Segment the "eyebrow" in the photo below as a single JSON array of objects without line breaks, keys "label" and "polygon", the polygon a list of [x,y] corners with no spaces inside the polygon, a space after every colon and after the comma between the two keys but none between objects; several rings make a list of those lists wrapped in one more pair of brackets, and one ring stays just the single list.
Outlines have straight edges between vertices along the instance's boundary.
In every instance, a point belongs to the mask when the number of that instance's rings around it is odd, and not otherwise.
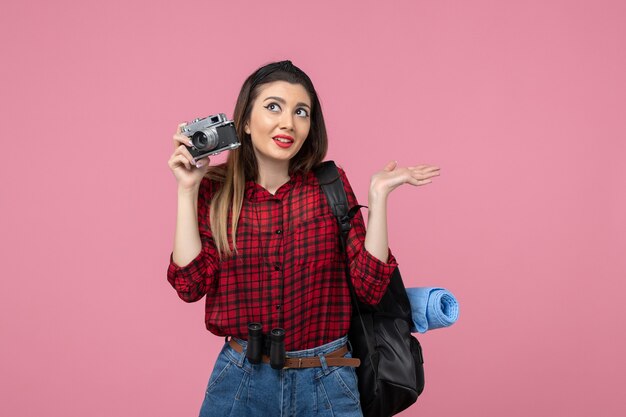
[{"label": "eyebrow", "polygon": [[[270,96],[264,99],[264,101],[266,101],[272,99],[273,99],[283,104],[286,104],[286,100],[280,97],[274,96]],[[302,102],[300,102],[296,104],[296,107],[302,106],[304,107],[311,108],[310,105],[307,104]]]}]

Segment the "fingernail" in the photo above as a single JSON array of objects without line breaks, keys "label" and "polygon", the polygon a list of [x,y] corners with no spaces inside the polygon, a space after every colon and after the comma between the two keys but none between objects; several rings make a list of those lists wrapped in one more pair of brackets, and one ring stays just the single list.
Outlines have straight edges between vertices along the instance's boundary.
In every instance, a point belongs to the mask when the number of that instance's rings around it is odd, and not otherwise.
[{"label": "fingernail", "polygon": [[193,144],[192,140],[189,140],[188,142],[190,146],[193,146]]},{"label": "fingernail", "polygon": [[202,161],[198,162],[194,165],[198,168],[200,168],[204,165]]},{"label": "fingernail", "polygon": [[197,160],[196,162],[195,158],[192,158],[192,163],[195,165],[197,165]]}]

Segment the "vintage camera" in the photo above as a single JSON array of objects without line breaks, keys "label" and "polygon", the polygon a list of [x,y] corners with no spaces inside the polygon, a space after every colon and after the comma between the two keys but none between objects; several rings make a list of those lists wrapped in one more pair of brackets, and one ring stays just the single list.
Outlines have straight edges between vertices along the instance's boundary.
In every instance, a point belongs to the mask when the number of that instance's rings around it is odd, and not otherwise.
[{"label": "vintage camera", "polygon": [[209,155],[215,155],[223,151],[235,149],[241,145],[237,137],[233,122],[228,120],[223,113],[202,118],[197,118],[181,127],[181,133],[191,139],[193,146],[187,146],[193,158],[197,160],[205,157]]}]

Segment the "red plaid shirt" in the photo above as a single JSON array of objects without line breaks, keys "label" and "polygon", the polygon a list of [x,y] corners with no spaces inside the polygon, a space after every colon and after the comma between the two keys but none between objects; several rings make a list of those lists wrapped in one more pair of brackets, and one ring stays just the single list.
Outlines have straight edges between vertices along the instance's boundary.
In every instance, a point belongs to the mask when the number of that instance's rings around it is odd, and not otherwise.
[{"label": "red plaid shirt", "polygon": [[[237,243],[239,254],[223,261],[219,260],[209,226],[209,206],[212,196],[220,184],[205,178],[201,182],[198,201],[198,218],[202,247],[201,253],[185,267],[174,264],[171,256],[166,278],[185,302],[194,302],[206,295],[206,329],[219,336],[229,335],[247,340],[247,325],[251,322],[261,322],[265,333],[276,327],[285,328],[285,346],[287,350],[307,349],[327,343],[345,335],[350,327],[351,301],[345,273],[345,257],[340,244],[337,224],[315,174],[311,172],[305,175],[296,174],[273,195],[252,180],[246,183],[244,201],[237,231]],[[366,303],[376,304],[385,291],[397,263],[390,251],[387,263],[381,262],[364,249],[365,227],[360,211],[355,218],[349,235],[347,252],[350,262],[350,275],[358,297]],[[351,208],[358,203],[343,170],[339,169]]]}]

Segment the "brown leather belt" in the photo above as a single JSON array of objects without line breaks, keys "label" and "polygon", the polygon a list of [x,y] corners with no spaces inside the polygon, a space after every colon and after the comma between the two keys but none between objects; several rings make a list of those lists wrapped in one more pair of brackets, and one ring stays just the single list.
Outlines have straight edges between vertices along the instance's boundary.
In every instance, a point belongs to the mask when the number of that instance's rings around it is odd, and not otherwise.
[{"label": "brown leather belt", "polygon": [[[324,355],[327,366],[343,366],[358,367],[360,364],[360,359],[356,358],[344,358],[343,356],[348,352],[348,348],[345,346]],[[284,369],[294,369],[303,368],[322,367],[319,356],[313,356],[315,357],[295,358],[286,357]],[[229,344],[233,349],[239,353],[243,353],[243,347],[238,342],[233,339],[229,339]],[[269,357],[264,355],[261,360],[265,363],[270,363]]]}]

